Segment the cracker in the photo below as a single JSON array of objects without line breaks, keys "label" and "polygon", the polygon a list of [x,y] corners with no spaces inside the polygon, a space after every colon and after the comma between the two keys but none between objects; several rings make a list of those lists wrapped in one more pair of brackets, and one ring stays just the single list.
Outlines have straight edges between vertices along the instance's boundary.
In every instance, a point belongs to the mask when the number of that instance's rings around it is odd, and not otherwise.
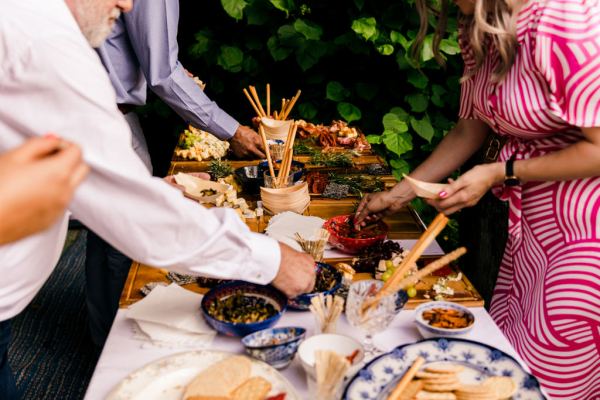
[{"label": "cracker", "polygon": [[441,374],[448,374],[453,373],[455,374],[460,372],[465,368],[462,366],[457,364],[447,363],[442,363],[438,364],[434,364],[426,366],[425,369],[426,372]]},{"label": "cracker", "polygon": [[493,393],[490,387],[486,385],[480,384],[462,384],[461,387],[456,390],[458,393],[473,394],[491,394]]},{"label": "cracker", "polygon": [[231,394],[232,400],[262,400],[266,398],[271,389],[271,385],[269,381],[261,377],[252,377],[244,382],[234,390]]},{"label": "cracker", "polygon": [[437,384],[453,384],[458,383],[461,381],[455,375],[447,374],[447,376],[443,376],[434,378],[427,378],[423,379],[426,383]]},{"label": "cracker", "polygon": [[459,382],[451,383],[432,383],[426,382],[424,385],[424,389],[431,392],[450,392],[455,390],[461,387],[461,386]]},{"label": "cracker", "polygon": [[431,392],[424,390],[419,391],[414,399],[421,400],[457,400],[456,396],[452,393],[448,392]]},{"label": "cracker", "polygon": [[484,386],[489,386],[496,397],[502,399],[509,398],[515,394],[517,390],[517,386],[512,378],[503,376],[496,376],[488,378],[484,381]]},{"label": "cracker", "polygon": [[436,373],[421,371],[416,374],[417,379],[418,378],[423,379],[438,379],[451,378],[455,378],[458,376],[454,373]]}]

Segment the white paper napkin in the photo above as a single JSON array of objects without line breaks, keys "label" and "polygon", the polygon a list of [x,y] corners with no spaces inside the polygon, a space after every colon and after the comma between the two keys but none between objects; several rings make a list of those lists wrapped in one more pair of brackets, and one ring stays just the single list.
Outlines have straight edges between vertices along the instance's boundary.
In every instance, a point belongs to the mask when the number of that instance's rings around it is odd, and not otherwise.
[{"label": "white paper napkin", "polygon": [[283,212],[272,217],[265,231],[268,236],[282,242],[298,251],[302,251],[301,247],[297,242],[295,238],[295,233],[299,233],[304,238],[309,239],[313,237],[318,230],[322,227],[325,222],[322,218],[310,216],[305,216],[292,212]]},{"label": "white paper napkin", "polygon": [[209,327],[200,312],[201,295],[189,291],[175,284],[167,286],[158,286],[154,289],[142,300],[131,306],[127,312],[127,318],[135,320],[136,338],[144,340],[149,340],[157,344],[195,345],[201,347],[209,345],[214,337],[216,332]]}]

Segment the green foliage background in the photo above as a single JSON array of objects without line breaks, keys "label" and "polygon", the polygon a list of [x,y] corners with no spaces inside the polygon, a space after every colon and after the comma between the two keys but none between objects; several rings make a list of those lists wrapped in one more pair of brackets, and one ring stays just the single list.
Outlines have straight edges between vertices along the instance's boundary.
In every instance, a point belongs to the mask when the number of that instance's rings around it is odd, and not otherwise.
[{"label": "green foliage background", "polygon": [[380,0],[309,1],[287,0],[221,0],[196,4],[197,12],[187,13],[183,1],[180,41],[183,53],[187,53],[186,67],[208,83],[207,92],[225,109],[245,124],[252,116],[252,112],[240,89],[253,83],[260,92],[268,81],[272,87],[272,98],[291,97],[297,89],[302,89],[302,95],[294,113],[296,118],[325,122],[341,118],[360,127],[381,154],[385,155],[397,177],[422,160],[453,125],[459,101],[459,81],[461,65],[457,40],[456,18],[450,18],[447,37],[442,41],[441,50],[447,60],[447,69],[441,69],[433,59],[431,34],[427,37],[421,53],[420,66],[415,65],[408,54],[420,21],[412,0],[391,2]]}]

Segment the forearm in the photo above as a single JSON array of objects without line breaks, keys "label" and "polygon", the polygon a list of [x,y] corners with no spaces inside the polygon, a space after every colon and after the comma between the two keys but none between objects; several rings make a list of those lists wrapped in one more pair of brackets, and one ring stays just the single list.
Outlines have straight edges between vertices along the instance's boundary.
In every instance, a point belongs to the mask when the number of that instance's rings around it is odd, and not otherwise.
[{"label": "forearm", "polygon": [[481,147],[487,135],[489,129],[485,123],[477,120],[460,120],[457,124],[444,138],[428,158],[415,169],[411,172],[410,176],[422,180],[430,182],[439,182],[449,175],[463,164]]},{"label": "forearm", "polygon": [[600,176],[600,143],[586,138],[562,150],[539,157],[523,160],[515,161],[514,166],[515,175],[523,182],[532,181],[557,181]]}]

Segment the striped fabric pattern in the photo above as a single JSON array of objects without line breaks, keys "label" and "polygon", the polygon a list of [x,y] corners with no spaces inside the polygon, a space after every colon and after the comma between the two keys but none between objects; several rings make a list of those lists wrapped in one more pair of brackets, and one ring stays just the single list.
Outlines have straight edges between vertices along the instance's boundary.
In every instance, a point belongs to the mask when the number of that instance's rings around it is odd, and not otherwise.
[{"label": "striped fabric pattern", "polygon": [[[550,397],[560,399],[600,399],[600,177],[558,182],[531,182],[515,188],[495,187],[495,193],[509,202],[509,236],[491,307],[492,316],[540,381]],[[497,134],[509,136],[500,156],[501,161],[515,155],[516,159],[527,159],[558,151],[582,139],[581,127],[600,127],[600,0],[530,0],[518,14],[518,53],[514,64],[505,79],[496,84],[490,79],[498,61],[497,52],[490,51],[481,69],[462,85],[460,117],[468,119],[476,118],[485,121]],[[467,72],[475,66],[471,48],[463,34],[461,44]]]}]

